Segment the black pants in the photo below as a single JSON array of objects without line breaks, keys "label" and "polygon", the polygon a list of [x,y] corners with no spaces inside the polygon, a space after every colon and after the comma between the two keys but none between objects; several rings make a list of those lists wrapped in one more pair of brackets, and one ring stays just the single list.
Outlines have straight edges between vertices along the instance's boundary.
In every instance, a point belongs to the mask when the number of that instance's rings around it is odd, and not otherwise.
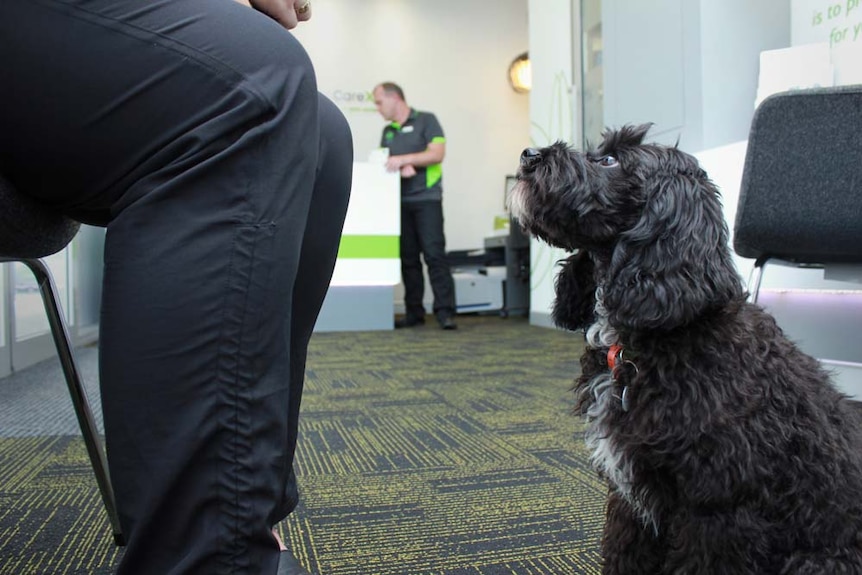
[{"label": "black pants", "polygon": [[262,14],[229,0],[2,0],[0,10],[0,169],[19,189],[85,221],[107,226],[100,340],[101,390],[110,470],[127,544],[119,574],[274,574],[279,553],[269,530],[298,503],[292,470],[307,344],[332,273],[350,188],[352,153],[349,128],[335,106],[318,96],[312,64],[292,35]]},{"label": "black pants", "polygon": [[446,256],[442,202],[438,201],[420,201],[416,202],[401,202],[401,226],[400,249],[402,279],[405,287],[405,311],[408,316],[419,318],[425,315],[423,302],[425,282],[420,256],[424,257],[434,298],[433,307],[434,314],[454,314],[455,304],[454,283]]}]

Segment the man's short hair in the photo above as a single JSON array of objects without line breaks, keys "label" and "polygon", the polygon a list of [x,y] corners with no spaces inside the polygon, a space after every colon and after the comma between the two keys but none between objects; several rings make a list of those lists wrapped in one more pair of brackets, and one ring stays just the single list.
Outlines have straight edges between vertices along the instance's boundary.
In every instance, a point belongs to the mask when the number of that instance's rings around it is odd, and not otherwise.
[{"label": "man's short hair", "polygon": [[380,86],[384,92],[391,94],[396,94],[401,100],[406,101],[402,88],[397,84],[393,82],[384,82],[380,84]]}]

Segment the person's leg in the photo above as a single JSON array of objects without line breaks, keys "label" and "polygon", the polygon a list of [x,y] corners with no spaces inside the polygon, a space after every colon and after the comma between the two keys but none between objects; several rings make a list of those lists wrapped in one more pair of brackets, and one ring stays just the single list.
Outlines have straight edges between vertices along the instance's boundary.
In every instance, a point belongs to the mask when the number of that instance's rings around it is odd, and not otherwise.
[{"label": "person's leg", "polygon": [[[294,306],[291,325],[291,384],[289,400],[289,426],[286,441],[287,466],[289,473],[282,503],[282,512],[286,515],[296,507],[299,495],[296,476],[293,467],[293,455],[297,444],[299,414],[304,381],[308,345],[334,270],[339,241],[346,213],[351,185],[353,149],[349,125],[333,102],[320,95],[320,157],[305,235],[303,239],[298,272],[299,281],[294,286]],[[278,541],[285,548],[280,557],[278,573],[308,574],[283,541]]]},{"label": "person's leg", "polygon": [[[294,38],[271,20],[230,0],[190,0],[185,2],[9,0],[0,4],[0,35],[3,39],[5,83],[0,99],[0,130],[12,145],[0,144],[0,166],[22,190],[87,219],[108,221],[101,328],[101,386],[110,468],[127,546],[118,574],[237,573],[275,573],[279,553],[270,529],[292,506],[283,496],[293,454],[288,452],[292,359],[291,310],[318,157],[318,101],[312,66]],[[331,242],[334,229],[321,232]]]},{"label": "person's leg", "polygon": [[422,207],[416,211],[416,226],[421,248],[429,274],[429,278],[434,297],[433,310],[442,326],[451,329],[454,325],[451,320],[455,313],[455,297],[454,282],[446,255],[442,202],[428,201],[417,203]]},{"label": "person's leg", "polygon": [[409,325],[413,322],[424,321],[425,312],[424,305],[424,275],[421,258],[421,250],[415,214],[417,203],[402,202],[401,211],[401,222],[400,253],[402,280],[404,284],[405,324]]},{"label": "person's leg", "polygon": [[320,156],[306,229],[303,239],[298,272],[299,281],[294,285],[291,333],[291,381],[288,436],[286,441],[290,479],[285,493],[284,508],[285,515],[295,507],[297,502],[297,491],[292,458],[297,440],[297,428],[304,377],[308,345],[333,273],[340,238],[346,214],[351,186],[353,152],[350,128],[340,111],[331,101],[320,95]]}]

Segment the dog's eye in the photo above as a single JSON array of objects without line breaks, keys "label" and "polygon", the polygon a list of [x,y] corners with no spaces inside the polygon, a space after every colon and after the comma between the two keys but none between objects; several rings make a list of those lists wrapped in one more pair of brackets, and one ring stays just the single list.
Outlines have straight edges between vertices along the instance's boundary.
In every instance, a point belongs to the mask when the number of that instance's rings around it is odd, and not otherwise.
[{"label": "dog's eye", "polygon": [[598,164],[603,167],[612,167],[618,165],[618,161],[614,156],[606,155],[598,160]]}]

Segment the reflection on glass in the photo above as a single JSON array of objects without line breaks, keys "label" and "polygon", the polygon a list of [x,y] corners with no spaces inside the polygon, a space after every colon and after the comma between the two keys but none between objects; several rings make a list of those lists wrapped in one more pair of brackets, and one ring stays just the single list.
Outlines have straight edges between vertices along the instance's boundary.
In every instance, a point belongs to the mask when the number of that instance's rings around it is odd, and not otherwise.
[{"label": "reflection on glass", "polygon": [[[31,271],[23,264],[15,261],[13,269],[14,286],[13,295],[13,301],[15,317],[15,332],[14,337],[16,341],[21,341],[47,333],[50,328],[37,282]],[[69,276],[68,255],[68,249],[43,259],[52,273],[59,294],[64,314],[69,320],[68,283]]]},{"label": "reflection on glass", "polygon": [[582,83],[584,87],[583,102],[584,146],[598,143],[604,128],[603,103],[603,64],[602,59],[603,53],[602,30],[602,0],[581,0],[581,19],[584,32],[582,36],[583,46],[583,59],[582,66],[583,74]]}]

